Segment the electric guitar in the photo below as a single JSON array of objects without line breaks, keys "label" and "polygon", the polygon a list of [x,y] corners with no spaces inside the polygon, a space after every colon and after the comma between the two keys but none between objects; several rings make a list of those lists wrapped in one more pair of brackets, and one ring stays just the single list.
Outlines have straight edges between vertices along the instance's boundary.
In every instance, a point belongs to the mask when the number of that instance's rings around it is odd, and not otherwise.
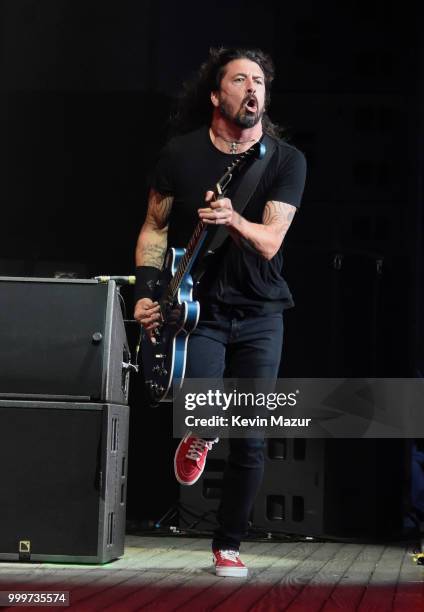
[{"label": "electric guitar", "polygon": [[[186,363],[187,345],[190,334],[196,327],[200,316],[200,305],[198,301],[193,300],[193,279],[190,273],[208,234],[208,226],[201,221],[196,226],[186,248],[170,248],[166,255],[163,267],[156,285],[153,298],[160,305],[160,315],[159,326],[153,331],[156,342],[152,342],[142,327],[140,340],[141,366],[149,393],[153,402],[172,401],[173,395],[173,382],[177,383],[180,390],[184,379]],[[234,177],[246,169],[250,161],[263,158],[266,151],[265,145],[258,142],[244,153],[239,154],[216,184],[214,194],[216,199],[223,197],[228,186]]]}]

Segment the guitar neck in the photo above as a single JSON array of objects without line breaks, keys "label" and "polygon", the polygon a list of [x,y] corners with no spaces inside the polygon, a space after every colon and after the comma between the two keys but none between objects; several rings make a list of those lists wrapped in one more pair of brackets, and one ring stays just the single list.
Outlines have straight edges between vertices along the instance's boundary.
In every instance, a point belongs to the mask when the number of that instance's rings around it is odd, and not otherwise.
[{"label": "guitar neck", "polygon": [[169,285],[169,289],[168,294],[170,298],[175,298],[176,294],[185,275],[189,273],[195,261],[201,247],[206,237],[207,229],[205,224],[201,221],[197,225],[186,248],[186,251],[179,264],[176,272],[172,280]]}]

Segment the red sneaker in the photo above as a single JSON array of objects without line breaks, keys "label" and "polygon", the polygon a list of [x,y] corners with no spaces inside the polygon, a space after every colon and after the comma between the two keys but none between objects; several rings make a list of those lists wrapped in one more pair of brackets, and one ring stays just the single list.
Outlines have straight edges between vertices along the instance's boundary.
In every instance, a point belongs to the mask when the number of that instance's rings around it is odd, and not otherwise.
[{"label": "red sneaker", "polygon": [[240,559],[239,556],[239,552],[234,550],[213,550],[213,559],[215,567],[216,576],[227,577],[246,577],[248,574],[248,569]]},{"label": "red sneaker", "polygon": [[205,440],[201,438],[191,436],[189,431],[181,441],[176,451],[174,459],[174,465],[175,475],[178,482],[183,485],[192,485],[199,479],[204,469],[207,453],[211,449],[213,444],[219,440]]}]

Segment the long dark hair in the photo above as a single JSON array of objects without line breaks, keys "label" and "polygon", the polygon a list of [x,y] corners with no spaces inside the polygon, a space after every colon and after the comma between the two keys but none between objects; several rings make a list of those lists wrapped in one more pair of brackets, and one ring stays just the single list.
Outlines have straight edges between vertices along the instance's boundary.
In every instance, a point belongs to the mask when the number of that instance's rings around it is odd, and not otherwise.
[{"label": "long dark hair", "polygon": [[184,83],[182,91],[177,100],[176,108],[171,117],[171,128],[173,133],[185,133],[204,125],[209,125],[211,121],[213,108],[210,99],[210,92],[219,90],[221,82],[225,72],[225,66],[230,62],[237,59],[247,59],[258,64],[264,73],[265,81],[265,112],[262,118],[264,132],[273,137],[280,137],[283,129],[271,121],[267,113],[270,101],[270,87],[274,77],[274,66],[271,58],[261,50],[255,49],[244,49],[240,48],[228,49],[222,47],[210,49],[208,60],[203,64],[192,79]]}]

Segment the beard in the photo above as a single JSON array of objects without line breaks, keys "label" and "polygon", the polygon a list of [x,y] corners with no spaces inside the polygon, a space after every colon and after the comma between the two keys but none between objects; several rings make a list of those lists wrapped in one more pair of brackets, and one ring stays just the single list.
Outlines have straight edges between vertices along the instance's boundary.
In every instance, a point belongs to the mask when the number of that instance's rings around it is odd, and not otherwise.
[{"label": "beard", "polygon": [[234,114],[231,110],[229,106],[225,101],[221,100],[219,107],[219,109],[223,117],[231,121],[236,125],[241,128],[250,128],[258,124],[262,118],[264,113],[264,108],[251,112],[246,109],[244,100],[238,111]]}]

